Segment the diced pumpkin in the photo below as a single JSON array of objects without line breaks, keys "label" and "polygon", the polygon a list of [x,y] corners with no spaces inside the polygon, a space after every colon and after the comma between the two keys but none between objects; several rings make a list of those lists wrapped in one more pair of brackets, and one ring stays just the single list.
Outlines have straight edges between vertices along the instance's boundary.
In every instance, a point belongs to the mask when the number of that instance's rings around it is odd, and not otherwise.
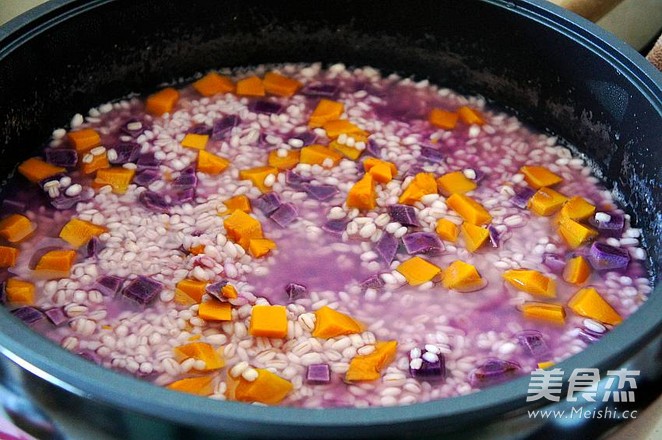
[{"label": "diced pumpkin", "polygon": [[326,122],[339,119],[344,110],[344,104],[342,103],[322,98],[310,116],[309,125],[311,128],[322,127]]},{"label": "diced pumpkin", "polygon": [[198,154],[197,161],[197,171],[212,175],[216,175],[221,173],[227,169],[230,165],[230,161],[224,158],[211,153],[204,150],[200,150]]},{"label": "diced pumpkin", "polygon": [[435,126],[446,130],[450,130],[454,129],[457,123],[458,119],[458,113],[448,111],[437,108],[433,108],[429,113],[428,120],[431,124]]},{"label": "diced pumpkin", "polygon": [[351,122],[347,120],[342,119],[336,119],[325,122],[322,127],[326,132],[327,137],[330,139],[334,139],[338,138],[341,134],[352,135],[359,135],[364,137],[369,134],[356,125]]},{"label": "diced pumpkin", "polygon": [[252,210],[250,199],[244,195],[238,195],[231,198],[223,202],[227,209],[228,213],[232,213],[236,210],[242,211],[249,214]]},{"label": "diced pumpkin", "polygon": [[238,81],[236,84],[236,94],[241,96],[260,97],[266,94],[264,85],[261,79],[256,76],[252,76]]},{"label": "diced pumpkin", "polygon": [[316,164],[325,166],[325,161],[326,163],[328,158],[331,162],[332,166],[336,166],[343,157],[340,153],[322,145],[314,144],[302,148],[300,154],[300,163],[315,165]]},{"label": "diced pumpkin", "polygon": [[436,194],[438,190],[434,175],[430,173],[418,173],[403,192],[399,198],[398,203],[403,204],[412,205],[424,196],[428,194]]},{"label": "diced pumpkin", "polygon": [[205,292],[206,287],[208,283],[207,282],[194,279],[183,279],[176,284],[176,290],[179,290],[191,298],[196,303],[200,303]]},{"label": "diced pumpkin", "polygon": [[441,239],[452,242],[456,241],[460,231],[460,228],[454,223],[447,219],[438,219],[435,230]]},{"label": "diced pumpkin", "polygon": [[15,248],[6,246],[0,246],[0,268],[6,268],[15,266],[19,254],[19,250]]},{"label": "diced pumpkin", "polygon": [[348,315],[337,311],[327,306],[323,306],[315,312],[316,320],[314,329],[312,332],[312,337],[325,338],[331,338],[343,335],[353,334],[362,332],[364,328],[360,323]]},{"label": "diced pumpkin", "polygon": [[390,169],[392,177],[393,176],[397,175],[398,170],[395,164],[391,162],[372,157],[367,157],[363,162],[364,170],[369,173],[373,167],[380,165],[386,165]]},{"label": "diced pumpkin", "polygon": [[204,361],[206,365],[204,369],[197,369],[200,371],[210,371],[222,368],[225,364],[224,360],[218,351],[210,344],[203,342],[194,342],[179,346],[173,348],[176,361],[181,362],[189,358]]},{"label": "diced pumpkin", "polygon": [[440,193],[447,197],[453,194],[463,194],[467,192],[472,191],[477,188],[477,184],[472,180],[467,178],[462,171],[456,171],[445,174],[437,179],[437,185]]},{"label": "diced pumpkin", "polygon": [[586,243],[598,235],[597,231],[591,228],[566,217],[561,216],[559,219],[559,227],[558,231],[561,236],[572,248],[576,248]]},{"label": "diced pumpkin", "polygon": [[287,310],[284,306],[276,305],[256,305],[252,308],[249,332],[252,336],[260,336],[274,338],[283,338],[287,336],[288,328]]},{"label": "diced pumpkin", "polygon": [[263,84],[266,92],[278,96],[290,97],[294,95],[302,85],[299,81],[282,75],[275,72],[269,72],[264,75]]},{"label": "diced pumpkin", "polygon": [[343,155],[351,160],[357,160],[361,155],[364,151],[359,150],[353,146],[351,146],[344,144],[340,144],[336,139],[329,144],[329,148],[333,150],[337,151]]},{"label": "diced pumpkin", "polygon": [[151,114],[156,116],[160,116],[166,113],[170,113],[178,101],[179,99],[179,92],[175,89],[171,87],[168,87],[157,92],[149,96],[146,100],[146,111]]},{"label": "diced pumpkin", "polygon": [[393,178],[392,168],[388,164],[384,163],[383,164],[379,164],[372,167],[368,172],[373,178],[377,182],[382,184],[386,184],[390,182]]},{"label": "diced pumpkin", "polygon": [[186,148],[201,150],[205,150],[207,143],[209,139],[209,135],[205,134],[187,133],[181,142],[181,145]]},{"label": "diced pumpkin", "polygon": [[46,252],[39,260],[36,265],[34,270],[36,275],[40,278],[47,279],[68,277],[76,258],[77,253],[75,250],[65,249],[59,249]]},{"label": "diced pumpkin", "polygon": [[93,237],[97,237],[108,230],[106,227],[76,218],[73,218],[64,225],[59,234],[59,237],[74,247],[78,248],[88,243]]},{"label": "diced pumpkin", "polygon": [[588,287],[579,290],[568,302],[568,307],[578,315],[589,318],[611,325],[617,325],[622,321],[622,317],[598,292],[594,287]]},{"label": "diced pumpkin", "polygon": [[562,325],[565,323],[565,311],[563,305],[556,303],[546,303],[529,301],[520,306],[520,310],[524,317],[541,320]]},{"label": "diced pumpkin", "polygon": [[492,217],[486,209],[479,203],[472,198],[463,194],[453,193],[446,201],[447,205],[461,216],[465,221],[478,226],[491,222]]},{"label": "diced pumpkin", "polygon": [[473,253],[477,251],[485,243],[486,243],[489,237],[489,232],[487,228],[484,228],[465,221],[461,225],[460,229],[465,243],[466,249]]},{"label": "diced pumpkin", "polygon": [[206,321],[232,321],[232,307],[230,303],[216,300],[212,300],[200,303],[198,314],[200,318]]},{"label": "diced pumpkin", "polygon": [[400,273],[404,276],[409,284],[413,286],[419,285],[432,280],[441,273],[441,269],[437,266],[420,257],[416,256],[401,263],[396,269]]},{"label": "diced pumpkin", "polygon": [[28,159],[19,165],[18,171],[31,182],[38,183],[50,177],[66,172],[65,168],[54,166],[38,158],[32,158]]},{"label": "diced pumpkin", "polygon": [[471,292],[485,287],[486,282],[480,275],[475,266],[464,262],[460,260],[453,261],[448,268],[443,271],[442,276],[442,285],[447,289],[455,290],[461,292]]},{"label": "diced pumpkin", "polygon": [[270,239],[262,238],[258,238],[249,240],[249,254],[255,258],[259,258],[265,256],[271,251],[277,248],[276,243]]},{"label": "diced pumpkin", "polygon": [[581,256],[577,256],[567,261],[563,273],[563,279],[567,282],[573,284],[581,284],[585,282],[591,274],[591,267],[585,258]]},{"label": "diced pumpkin", "polygon": [[176,391],[202,396],[208,396],[214,393],[213,376],[201,376],[199,377],[191,377],[178,380],[167,385],[166,388]]},{"label": "diced pumpkin", "polygon": [[234,400],[244,402],[256,402],[269,405],[275,405],[281,402],[293,389],[293,384],[287,380],[265,369],[256,369],[258,374],[256,379],[252,381],[248,381],[242,377],[233,378],[229,373],[228,375],[226,397],[230,400]]},{"label": "diced pumpkin", "polygon": [[127,190],[135,174],[135,170],[121,167],[114,167],[110,168],[98,170],[94,182],[94,186],[98,188],[109,185],[112,189],[112,192],[116,194],[124,194]]},{"label": "diced pumpkin", "polygon": [[82,161],[82,172],[87,175],[92,174],[100,169],[108,168],[111,166],[107,156],[106,151],[101,154],[93,155],[91,153],[87,153],[84,157]]},{"label": "diced pumpkin", "polygon": [[205,249],[205,245],[202,244],[198,244],[198,245],[191,246],[188,250],[189,253],[193,255],[199,255],[204,253]]},{"label": "diced pumpkin", "polygon": [[16,243],[21,241],[30,235],[36,229],[36,225],[31,220],[25,216],[20,214],[11,214],[0,221],[0,237],[4,238],[11,243]]},{"label": "diced pumpkin", "polygon": [[90,128],[86,128],[75,131],[67,132],[67,139],[78,153],[86,152],[95,147],[101,145],[101,139],[99,133],[95,130]]},{"label": "diced pumpkin", "polygon": [[522,166],[520,171],[524,176],[527,183],[535,189],[539,189],[543,187],[550,187],[562,182],[563,178],[545,168],[541,166]]},{"label": "diced pumpkin", "polygon": [[279,150],[273,150],[269,153],[268,160],[268,165],[276,168],[280,170],[286,170],[294,168],[299,162],[300,156],[300,150],[286,150],[286,154],[282,157],[279,153]]},{"label": "diced pumpkin", "polygon": [[265,180],[268,175],[272,175],[276,176],[278,173],[278,169],[272,166],[263,166],[242,170],[239,173],[239,178],[242,180],[250,180],[253,184],[256,187],[263,193],[269,192],[272,190],[270,186],[265,185]]},{"label": "diced pumpkin", "polygon": [[6,281],[5,289],[7,300],[10,304],[33,305],[35,301],[35,293],[36,289],[33,283],[12,277]]},{"label": "diced pumpkin", "polygon": [[221,93],[233,92],[235,87],[231,79],[225,76],[220,75],[215,72],[211,72],[198,80],[192,83],[193,88],[199,93],[204,96],[210,96]]},{"label": "diced pumpkin", "polygon": [[356,355],[351,361],[345,376],[345,381],[349,382],[364,381],[371,381],[379,379],[382,370],[390,364],[395,359],[397,348],[397,341],[392,340],[390,341],[377,341],[375,344],[375,350],[371,353],[367,355]]},{"label": "diced pumpkin", "polygon": [[552,361],[546,361],[544,362],[538,362],[537,366],[539,370],[540,369],[548,369],[554,366],[556,364]]},{"label": "diced pumpkin", "polygon": [[596,207],[580,196],[574,196],[565,203],[561,209],[560,215],[575,221],[583,221],[594,215],[596,211]]},{"label": "diced pumpkin", "polygon": [[536,214],[542,216],[549,216],[559,211],[563,205],[567,201],[566,197],[550,188],[544,187],[538,190],[529,200],[527,205],[529,209]]},{"label": "diced pumpkin", "polygon": [[376,206],[376,195],[374,179],[370,173],[366,173],[362,178],[355,183],[349,191],[346,202],[349,208],[356,208],[360,210],[373,210]]},{"label": "diced pumpkin", "polygon": [[179,289],[175,289],[174,302],[177,304],[189,307],[199,303],[192,298],[181,290]]},{"label": "diced pumpkin", "polygon": [[458,115],[460,120],[467,124],[482,125],[486,122],[483,117],[478,111],[467,106],[463,106],[458,109]]},{"label": "diced pumpkin", "polygon": [[224,224],[228,237],[233,241],[247,250],[251,239],[262,238],[263,236],[262,228],[260,222],[246,213],[240,210],[235,210],[229,217],[224,220]]},{"label": "diced pumpkin", "polygon": [[227,284],[221,288],[221,293],[224,297],[229,299],[233,299],[238,297],[238,293],[236,289],[233,285],[229,284]]},{"label": "diced pumpkin", "polygon": [[503,273],[503,278],[517,289],[534,295],[552,298],[556,297],[556,286],[555,281],[538,271],[525,269],[511,269],[513,270],[508,270]]}]

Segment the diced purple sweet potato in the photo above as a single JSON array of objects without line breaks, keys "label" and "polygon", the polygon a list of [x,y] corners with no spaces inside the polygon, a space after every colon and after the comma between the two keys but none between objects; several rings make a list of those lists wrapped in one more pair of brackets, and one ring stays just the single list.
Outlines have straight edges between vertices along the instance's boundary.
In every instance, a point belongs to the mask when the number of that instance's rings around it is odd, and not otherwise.
[{"label": "diced purple sweet potato", "polygon": [[380,256],[382,263],[383,261],[386,265],[390,265],[396,255],[399,244],[399,240],[393,235],[388,233],[384,233],[376,245],[375,248],[376,253]]},{"label": "diced purple sweet potato", "polygon": [[143,275],[140,275],[130,282],[121,292],[122,296],[140,305],[147,305],[154,301],[164,286],[159,282]]},{"label": "diced purple sweet potato", "polygon": [[445,248],[439,237],[436,233],[426,232],[413,232],[402,237],[403,243],[408,254],[412,255],[417,254],[426,253],[437,254],[442,252]]}]

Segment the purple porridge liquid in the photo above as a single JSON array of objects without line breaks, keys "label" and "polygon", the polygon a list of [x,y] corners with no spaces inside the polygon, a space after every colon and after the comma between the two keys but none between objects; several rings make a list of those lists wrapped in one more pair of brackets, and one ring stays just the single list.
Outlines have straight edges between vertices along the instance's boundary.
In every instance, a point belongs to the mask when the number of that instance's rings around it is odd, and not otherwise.
[{"label": "purple porridge liquid", "polygon": [[[520,215],[523,223],[504,227],[497,249],[488,244],[472,255],[460,243],[445,243],[445,253],[424,257],[443,269],[457,258],[476,266],[488,285],[477,292],[460,293],[443,289],[436,283],[431,289],[388,285],[378,289],[362,289],[359,284],[372,275],[392,273],[394,269],[365,256],[375,245],[357,235],[319,233],[331,207],[342,206],[350,187],[363,172],[361,167],[320,171],[298,166],[299,174],[339,187],[340,192],[324,203],[298,194],[281,180],[274,188],[299,210],[299,220],[285,229],[257,212],[266,237],[275,240],[279,248],[271,256],[256,261],[211,256],[212,263],[182,251],[200,242],[224,250],[223,228],[214,209],[242,187],[252,200],[261,193],[246,183],[237,183],[237,170],[265,164],[267,151],[307,131],[307,116],[317,104],[318,97],[269,98],[284,106],[294,105],[289,126],[269,115],[256,117],[246,108],[252,100],[227,95],[201,99],[189,86],[181,90],[180,117],[154,118],[145,114],[140,100],[123,101],[92,119],[88,125],[100,128],[104,146],[137,139],[143,153],[164,152],[160,167],[161,192],[165,192],[185,167],[174,161],[193,157],[190,150],[172,147],[189,129],[230,114],[239,115],[240,123],[206,148],[230,160],[232,168],[216,178],[200,174],[194,202],[170,208],[170,214],[151,213],[145,226],[134,218],[146,215],[131,188],[126,196],[99,195],[66,212],[35,203],[34,187],[18,188],[16,198],[31,201],[27,213],[40,225],[33,238],[23,243],[21,261],[10,272],[30,281],[26,262],[44,243],[65,245],[57,236],[62,226],[74,215],[91,220],[97,212],[112,232],[101,237],[104,248],[96,259],[82,261],[70,279],[46,287],[46,282],[35,280],[40,292],[37,305],[43,308],[83,304],[88,310],[70,314],[71,325],[48,329],[44,335],[74,352],[93,352],[100,365],[133,374],[162,385],[187,374],[171,375],[164,366],[166,352],[196,336],[225,335],[227,368],[246,358],[257,368],[271,368],[294,383],[296,389],[282,404],[307,407],[393,405],[455,396],[478,390],[470,382],[471,371],[492,357],[519,363],[522,375],[536,368],[537,360],[517,343],[517,334],[524,329],[540,330],[551,352],[550,361],[558,362],[587,346],[577,333],[584,319],[569,312],[564,327],[524,318],[515,307],[531,296],[505,286],[501,277],[504,267],[542,269],[543,252],[565,256],[570,250],[558,236],[550,220],[514,206],[504,194],[504,185],[520,189],[526,184],[513,179],[522,165],[548,163],[565,180],[555,189],[566,195],[579,195],[595,203],[599,210],[613,211],[613,200],[595,180],[588,180],[585,166],[570,167],[554,142],[505,115],[492,113],[489,128],[474,136],[468,126],[444,133],[427,123],[426,116],[432,107],[455,109],[467,100],[449,91],[438,93],[406,81],[378,79],[371,70],[336,75],[324,70],[304,77],[299,65],[288,70],[306,84],[318,82],[338,86],[336,99],[346,103],[346,113],[379,140],[383,159],[395,162],[398,168],[397,180],[422,170],[438,174],[467,168],[485,175],[471,195],[489,209],[498,224],[505,226],[504,219]],[[366,324],[367,334],[345,346],[341,339],[317,341],[315,349],[331,367],[331,384],[304,384],[305,368],[287,355],[296,345],[290,341],[272,341],[264,348],[254,341],[241,354],[229,353],[226,346],[248,340],[245,323],[255,296],[274,304],[289,304],[285,286],[293,282],[306,286],[309,296],[295,300],[290,319],[328,304]],[[196,323],[194,311],[171,300],[175,282],[192,275],[196,266],[206,267],[216,280],[226,278],[237,285],[241,295],[236,304],[237,324]],[[647,284],[638,280],[646,277],[645,267],[634,259],[625,272],[594,273],[589,281],[625,318],[644,301]],[[94,280],[107,273],[127,278],[140,273],[162,281],[166,293],[144,310],[111,297],[92,296]],[[377,381],[348,385],[342,381],[342,372],[357,349],[375,339],[399,341],[398,356]],[[447,377],[438,383],[408,377],[409,350],[433,343],[445,349]],[[444,159],[442,165],[405,156],[409,137],[419,146],[438,148]],[[133,137],[122,129],[130,119],[144,122],[152,136]],[[558,280],[557,302],[565,304],[578,288]],[[142,259],[136,256],[141,238],[150,229],[156,231],[153,250],[144,242]],[[254,148],[243,148],[239,138],[250,135],[257,125],[260,134]],[[100,312],[91,335],[81,331],[81,320]],[[389,386],[402,388],[397,401],[382,394]],[[432,215],[430,206],[423,206],[433,218],[455,218],[450,210]],[[72,172],[73,181],[89,187],[91,179]],[[430,219],[422,218],[417,207],[422,226],[411,230],[430,230]],[[402,246],[395,259],[401,261],[409,258]],[[631,284],[638,287],[634,294],[621,294]],[[272,349],[275,357],[257,356]],[[202,221],[199,213],[214,212]],[[293,342],[307,339],[306,332]],[[269,136],[280,138],[270,145]],[[323,133],[316,142],[325,144]],[[125,230],[114,223],[127,223]],[[182,221],[193,217],[193,225]]]}]

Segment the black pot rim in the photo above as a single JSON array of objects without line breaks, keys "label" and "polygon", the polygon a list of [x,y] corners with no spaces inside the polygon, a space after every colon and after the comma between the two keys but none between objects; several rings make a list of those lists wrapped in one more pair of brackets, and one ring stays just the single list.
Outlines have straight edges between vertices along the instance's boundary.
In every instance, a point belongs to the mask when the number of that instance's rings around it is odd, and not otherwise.
[{"label": "black pot rim", "polygon": [[[315,410],[284,407],[266,407],[219,401],[174,392],[95,365],[64,350],[22,325],[4,309],[0,307],[0,352],[20,366],[41,378],[77,395],[115,407],[163,420],[210,430],[219,429],[219,416],[223,421],[223,428],[238,432],[253,432],[265,426],[288,428],[347,429],[420,423],[433,421],[450,427],[466,425],[474,426],[482,420],[522,409],[526,404],[529,377],[524,377],[466,396],[398,407],[358,409],[342,408]],[[561,35],[597,54],[619,71],[641,91],[658,113],[662,115],[662,74],[629,46],[595,25],[544,0],[482,0],[498,8],[502,8],[553,29]],[[662,331],[662,286],[657,285],[643,306],[601,341],[557,365],[567,372],[576,368],[593,367],[603,369],[619,365]],[[52,0],[25,13],[0,27],[0,61],[24,42],[73,15],[87,11],[112,0]]]}]

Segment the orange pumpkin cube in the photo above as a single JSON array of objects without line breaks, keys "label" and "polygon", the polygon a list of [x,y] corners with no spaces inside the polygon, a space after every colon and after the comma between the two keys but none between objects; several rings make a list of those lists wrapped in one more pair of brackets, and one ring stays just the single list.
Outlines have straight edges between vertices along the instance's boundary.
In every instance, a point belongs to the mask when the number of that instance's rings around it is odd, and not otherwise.
[{"label": "orange pumpkin cube", "polygon": [[86,152],[95,147],[101,145],[101,139],[99,134],[95,129],[87,128],[69,132],[67,134],[67,139],[78,153]]},{"label": "orange pumpkin cube", "polygon": [[321,165],[325,167],[330,166],[335,166],[339,163],[343,156],[340,153],[322,145],[314,144],[302,148],[300,154],[300,163],[308,164],[315,165],[313,164]]},{"label": "orange pumpkin cube", "polygon": [[565,203],[561,209],[560,215],[575,221],[583,221],[594,215],[596,211],[596,207],[580,196],[574,196]]},{"label": "orange pumpkin cube", "polygon": [[436,194],[438,190],[437,188],[437,184],[432,173],[418,173],[403,192],[399,198],[398,203],[403,204],[412,205],[424,196],[428,194]]},{"label": "orange pumpkin cube", "polygon": [[484,125],[485,121],[482,115],[478,111],[467,106],[463,106],[458,109],[458,116],[463,122],[467,124],[480,125]]},{"label": "orange pumpkin cube", "polygon": [[12,277],[6,281],[5,289],[7,300],[9,303],[17,305],[33,305],[35,301],[35,293],[36,289],[33,283]]},{"label": "orange pumpkin cube", "polygon": [[230,400],[234,400],[244,402],[256,402],[268,405],[275,405],[281,402],[293,389],[293,384],[287,380],[265,369],[256,369],[257,373],[257,377],[254,381],[249,381],[240,376],[235,378],[228,374],[226,397]]},{"label": "orange pumpkin cube", "polygon": [[447,197],[453,194],[463,194],[467,192],[472,191],[477,188],[477,184],[472,180],[467,178],[462,171],[456,171],[445,174],[437,179],[437,185],[440,193]]},{"label": "orange pumpkin cube", "polygon": [[135,170],[121,167],[111,167],[113,168],[102,169],[98,170],[94,182],[94,186],[98,188],[109,185],[112,189],[112,192],[116,194],[124,194],[127,190],[135,174]]},{"label": "orange pumpkin cube", "polygon": [[441,128],[445,130],[450,130],[454,129],[457,123],[459,115],[456,113],[437,108],[433,108],[430,112],[428,116],[428,121],[433,125],[437,127]]},{"label": "orange pumpkin cube", "polygon": [[435,230],[441,239],[452,242],[456,241],[460,231],[459,227],[454,223],[447,219],[438,219]]},{"label": "orange pumpkin cube", "polygon": [[344,111],[344,105],[343,103],[325,99],[321,99],[311,115],[309,122],[309,127],[314,128],[323,126],[326,122],[339,119]]},{"label": "orange pumpkin cube", "polygon": [[199,93],[204,96],[212,96],[221,93],[226,93],[234,91],[234,85],[231,79],[225,76],[220,75],[215,72],[211,72],[198,80],[192,83],[193,88]]},{"label": "orange pumpkin cube", "polygon": [[31,220],[25,216],[20,214],[12,214],[0,220],[0,237],[5,238],[8,242],[13,243],[20,242],[30,235],[36,229],[36,225]]},{"label": "orange pumpkin cube", "polygon": [[284,338],[287,336],[288,328],[287,309],[283,306],[277,305],[257,305],[252,308],[249,332],[252,336],[260,336],[274,338]]},{"label": "orange pumpkin cube", "polygon": [[257,238],[249,240],[249,254],[255,258],[259,258],[264,256],[273,250],[277,248],[276,243],[270,239],[262,238]]},{"label": "orange pumpkin cube", "polygon": [[186,295],[194,301],[194,303],[201,303],[202,298],[206,291],[207,282],[194,279],[183,279],[176,284],[176,290]]},{"label": "orange pumpkin cube", "polygon": [[366,173],[360,180],[355,183],[349,191],[346,202],[348,207],[363,210],[370,210],[376,208],[376,199],[377,195],[375,189],[375,184],[372,176],[370,173]]},{"label": "orange pumpkin cube", "polygon": [[34,271],[37,276],[44,279],[63,278],[68,277],[77,255],[76,250],[64,249],[58,249],[46,252],[39,260],[36,265]]},{"label": "orange pumpkin cube", "polygon": [[325,338],[331,338],[343,335],[348,335],[363,332],[363,325],[348,315],[337,311],[327,306],[323,306],[315,312],[316,319],[315,326],[312,332],[312,337]]},{"label": "orange pumpkin cube", "polygon": [[267,176],[272,175],[277,176],[278,172],[278,169],[272,166],[263,166],[242,170],[239,173],[239,178],[242,180],[250,180],[253,184],[256,187],[262,192],[264,193],[272,191],[272,188],[265,183]]},{"label": "orange pumpkin cube", "polygon": [[519,308],[524,317],[541,320],[560,325],[565,324],[565,318],[566,314],[562,305],[557,303],[547,303],[528,301],[521,305]]},{"label": "orange pumpkin cube", "polygon": [[146,102],[146,111],[155,116],[161,116],[166,113],[170,113],[178,101],[180,96],[178,91],[172,87],[168,87],[157,92],[147,97]]},{"label": "orange pumpkin cube", "polygon": [[263,84],[266,92],[278,96],[291,97],[296,93],[302,85],[299,81],[282,75],[275,72],[269,72],[264,75]]},{"label": "orange pumpkin cube", "polygon": [[181,145],[186,148],[196,149],[201,150],[205,150],[207,143],[209,139],[209,135],[203,134],[189,133],[185,135],[185,136],[181,142]]},{"label": "orange pumpkin cube", "polygon": [[202,376],[200,377],[191,377],[178,380],[167,385],[166,388],[176,391],[202,396],[208,396],[214,393],[213,376]]},{"label": "orange pumpkin cube", "polygon": [[106,152],[102,152],[104,153],[95,155],[88,153],[83,157],[82,162],[82,172],[87,175],[92,174],[100,169],[108,168],[111,166],[107,156]]},{"label": "orange pumpkin cube", "polygon": [[508,270],[503,273],[503,278],[507,281],[514,287],[519,290],[535,295],[551,298],[556,297],[556,285],[553,279],[550,278],[540,272],[535,270],[519,269],[511,269],[513,270]]},{"label": "orange pumpkin cube", "polygon": [[78,248],[88,243],[93,237],[97,237],[108,230],[106,227],[76,218],[73,218],[64,225],[60,232],[59,237],[74,247]]},{"label": "orange pumpkin cube", "polygon": [[4,246],[0,246],[0,268],[6,268],[15,266],[19,254],[19,250],[13,247]]},{"label": "orange pumpkin cube", "polygon": [[468,222],[464,222],[460,228],[465,244],[466,248],[471,252],[475,252],[486,243],[489,237],[489,233],[488,229],[473,224]]},{"label": "orange pumpkin cube", "polygon": [[269,153],[268,160],[268,165],[276,168],[280,170],[286,170],[294,168],[299,162],[300,158],[300,150],[283,150],[284,154],[279,150],[273,150]]},{"label": "orange pumpkin cube", "polygon": [[561,216],[559,220],[559,227],[558,231],[561,236],[572,248],[576,248],[591,240],[598,235],[597,231],[589,227],[575,221],[567,217]]},{"label": "orange pumpkin cube", "polygon": [[236,210],[242,211],[249,214],[252,210],[250,199],[244,195],[238,195],[231,198],[223,202],[227,209],[227,213],[231,213],[230,214]]},{"label": "orange pumpkin cube", "polygon": [[470,292],[478,290],[486,286],[486,282],[480,275],[475,266],[464,262],[460,260],[456,260],[446,269],[442,272],[442,284],[446,289],[455,290],[461,292]]},{"label": "orange pumpkin cube", "polygon": [[178,362],[191,358],[205,362],[205,367],[197,370],[201,371],[207,371],[216,370],[222,368],[225,364],[224,360],[221,356],[218,351],[213,348],[210,344],[202,342],[193,342],[182,346],[178,346],[173,349],[175,358]]},{"label": "orange pumpkin cube", "polygon": [[409,259],[401,263],[396,269],[399,273],[403,275],[409,284],[413,286],[419,285],[433,280],[441,273],[441,269],[437,266],[420,257],[416,256]]},{"label": "orange pumpkin cube", "polygon": [[230,303],[218,301],[219,300],[209,300],[211,301],[202,302],[199,307],[198,316],[206,321],[232,321],[232,307]]},{"label": "orange pumpkin cube", "polygon": [[240,210],[235,210],[229,217],[224,220],[224,224],[228,237],[233,241],[247,250],[251,239],[262,238],[263,234],[261,225],[259,221],[248,214]]},{"label": "orange pumpkin cube", "polygon": [[397,350],[397,341],[377,341],[375,344],[375,350],[371,353],[367,355],[356,355],[351,361],[345,376],[345,381],[349,382],[364,381],[371,381],[379,379],[382,370],[392,362],[395,358]]},{"label": "orange pumpkin cube", "polygon": [[352,160],[356,160],[362,155],[363,151],[358,149],[353,146],[351,146],[344,144],[340,144],[336,139],[329,144],[330,149],[340,152],[344,156]]},{"label": "orange pumpkin cube", "polygon": [[341,134],[352,135],[358,135],[362,137],[368,136],[368,133],[356,125],[349,121],[344,119],[336,119],[325,122],[322,127],[326,132],[327,137],[330,139],[334,139],[338,138]]},{"label": "orange pumpkin cube", "polygon": [[216,175],[221,173],[227,169],[230,165],[230,161],[224,158],[208,152],[204,150],[200,150],[198,154],[197,161],[197,171],[212,175]]},{"label": "orange pumpkin cube", "polygon": [[563,272],[563,279],[567,282],[573,284],[581,284],[585,282],[591,274],[591,267],[585,258],[581,256],[577,256],[567,261],[567,262]]},{"label": "orange pumpkin cube", "polygon": [[50,177],[66,172],[65,168],[54,166],[38,158],[30,158],[19,165],[18,172],[28,179],[31,182],[38,183]]},{"label": "orange pumpkin cube", "polygon": [[252,76],[238,81],[236,84],[236,94],[242,96],[257,97],[261,97],[266,95],[264,84],[261,79],[256,76]]},{"label": "orange pumpkin cube", "polygon": [[546,168],[541,166],[524,166],[519,170],[524,176],[527,183],[535,189],[539,189],[543,187],[550,187],[562,182],[563,180],[561,177],[550,171]]},{"label": "orange pumpkin cube", "polygon": [[527,205],[529,209],[536,214],[542,216],[550,216],[560,210],[563,205],[567,201],[566,197],[550,188],[544,187],[538,190],[529,200]]},{"label": "orange pumpkin cube", "polygon": [[461,216],[465,221],[478,226],[491,222],[492,217],[486,209],[479,203],[470,197],[463,194],[453,193],[446,201],[447,205]]},{"label": "orange pumpkin cube", "polygon": [[617,325],[622,321],[622,317],[598,292],[595,288],[589,287],[579,290],[568,302],[568,307],[578,315],[593,319],[600,322],[612,325]]}]

